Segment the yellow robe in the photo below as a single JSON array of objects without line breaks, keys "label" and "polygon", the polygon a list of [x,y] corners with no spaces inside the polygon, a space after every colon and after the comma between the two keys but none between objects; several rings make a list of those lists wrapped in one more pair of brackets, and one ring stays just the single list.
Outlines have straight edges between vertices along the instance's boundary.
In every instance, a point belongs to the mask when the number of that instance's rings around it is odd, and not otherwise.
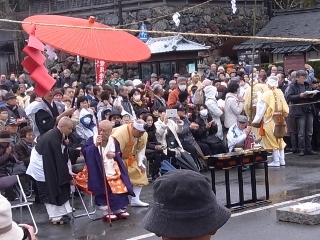
[{"label": "yellow robe", "polygon": [[[268,86],[265,84],[258,83],[253,85],[252,102],[251,101],[251,84],[246,90],[244,96],[244,109],[245,113],[249,120],[250,122],[251,111],[252,107],[256,107],[258,100],[258,95],[263,93],[267,91],[268,90]],[[252,130],[258,140],[259,137],[259,128],[254,128],[253,126]],[[255,111],[252,117],[254,120],[255,115]]]},{"label": "yellow robe", "polygon": [[[132,134],[131,126],[129,126],[131,133],[128,133],[127,124],[121,126],[114,129],[112,136],[116,138],[119,142],[123,160],[128,170],[129,177],[132,185],[139,186],[143,186],[148,184],[148,180],[147,177],[146,172],[142,172],[138,166],[137,158],[139,153],[142,149],[146,147],[147,140],[148,136],[147,133],[144,133],[143,136],[136,140],[132,147],[132,141],[134,141]],[[131,165],[129,162],[129,158],[133,156],[135,159]]]},{"label": "yellow robe", "polygon": [[271,149],[276,150],[280,149],[280,150],[284,149],[286,145],[282,138],[276,138],[273,133],[275,124],[273,119],[272,117],[275,111],[276,111],[275,100],[273,91],[274,91],[277,97],[278,101],[278,107],[277,111],[282,112],[284,117],[288,117],[287,116],[289,112],[289,108],[285,99],[283,93],[280,89],[275,89],[273,90],[269,90],[263,93],[261,97],[261,101],[262,100],[267,104],[267,108],[263,118],[263,128],[265,131],[265,136],[262,136],[262,140],[264,149]]}]

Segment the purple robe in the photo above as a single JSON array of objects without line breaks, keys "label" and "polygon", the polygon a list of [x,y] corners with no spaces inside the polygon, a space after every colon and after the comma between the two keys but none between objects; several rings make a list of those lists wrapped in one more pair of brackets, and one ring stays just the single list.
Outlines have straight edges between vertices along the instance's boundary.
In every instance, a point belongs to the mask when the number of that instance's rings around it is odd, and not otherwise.
[{"label": "purple robe", "polygon": [[[104,184],[102,167],[100,155],[98,148],[95,145],[93,141],[93,137],[90,137],[82,148],[82,152],[87,166],[88,172],[88,190],[92,192],[95,197],[95,201],[96,205],[101,206],[106,206],[105,189]],[[119,143],[115,138],[115,153],[116,155],[114,159],[118,164],[119,168],[121,172],[121,178],[126,187],[127,187],[128,193],[122,194],[113,194],[109,185],[107,181],[107,187],[111,211],[115,211],[125,207],[130,204],[129,203],[128,195],[135,196],[133,190],[132,185],[129,178],[127,170],[124,165],[121,155],[121,152]]]}]

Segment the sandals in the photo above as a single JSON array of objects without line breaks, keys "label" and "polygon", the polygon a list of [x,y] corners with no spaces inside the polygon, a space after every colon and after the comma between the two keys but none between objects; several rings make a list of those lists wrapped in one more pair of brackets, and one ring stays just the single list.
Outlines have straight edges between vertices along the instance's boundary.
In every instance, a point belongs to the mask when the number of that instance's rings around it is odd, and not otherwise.
[{"label": "sandals", "polygon": [[126,219],[130,216],[129,213],[128,213],[124,211],[119,212],[121,213],[116,214],[117,218],[120,219]]},{"label": "sandals", "polygon": [[70,222],[71,219],[72,218],[66,215],[63,215],[60,220],[51,220],[52,224],[55,225],[63,225]]},{"label": "sandals", "polygon": [[112,221],[124,219],[127,219],[130,215],[126,211],[122,210],[120,210],[120,212],[116,214],[113,213],[109,215],[110,214],[105,215],[102,217],[103,221],[109,221],[110,218],[111,220]]},{"label": "sandals", "polygon": [[103,216],[102,215],[102,220],[105,221],[109,221],[110,218],[111,220],[112,221],[118,220],[118,217],[114,214],[109,214],[111,215],[108,214]]}]

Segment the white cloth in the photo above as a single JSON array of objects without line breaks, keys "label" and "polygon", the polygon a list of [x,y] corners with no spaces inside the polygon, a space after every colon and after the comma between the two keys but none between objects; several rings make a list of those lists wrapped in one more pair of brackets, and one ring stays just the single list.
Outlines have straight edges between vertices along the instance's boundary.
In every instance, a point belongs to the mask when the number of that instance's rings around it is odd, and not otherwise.
[{"label": "white cloth", "polygon": [[[263,100],[259,100],[257,103],[256,114],[254,120],[253,119],[252,123],[260,123],[267,109],[267,104]],[[271,119],[272,118],[268,119],[269,120],[265,122],[265,123],[269,122]]]},{"label": "white cloth", "polygon": [[[177,135],[177,133],[179,133],[183,131],[183,122],[180,124],[175,123],[173,120],[169,119],[168,118],[168,123],[166,124],[159,118],[157,122],[155,122],[156,132],[156,137],[158,142],[162,145],[167,145],[166,134],[167,136],[168,129],[173,133],[177,142],[181,149],[182,148],[183,149],[182,145]],[[167,153],[167,149],[164,149],[163,151],[166,155]]]},{"label": "white cloth", "polygon": [[115,152],[115,146],[113,137],[109,136],[107,146],[102,148],[103,153],[102,154],[104,162],[104,166],[106,175],[106,177],[110,177],[116,174],[116,172],[114,166],[114,159],[110,159],[107,157],[107,153],[110,152]]},{"label": "white cloth", "polygon": [[30,161],[29,165],[27,169],[26,174],[30,175],[31,176],[37,181],[41,182],[45,182],[45,177],[43,167],[43,162],[42,155],[41,155],[33,148],[31,152]]},{"label": "white cloth", "polygon": [[[207,95],[205,95],[206,98],[205,103],[214,121],[216,122],[218,129],[216,136],[223,140],[223,134],[221,121],[220,117],[222,116],[223,112],[218,106],[218,104],[216,98],[214,97],[207,97]],[[213,93],[209,95],[212,96],[214,96]],[[208,87],[205,88],[205,89],[206,90]]]},{"label": "white cloth", "polygon": [[60,220],[63,215],[67,215],[67,214],[72,212],[72,209],[70,205],[69,200],[61,206],[54,205],[45,203],[45,206],[50,219],[55,220],[55,221]]}]

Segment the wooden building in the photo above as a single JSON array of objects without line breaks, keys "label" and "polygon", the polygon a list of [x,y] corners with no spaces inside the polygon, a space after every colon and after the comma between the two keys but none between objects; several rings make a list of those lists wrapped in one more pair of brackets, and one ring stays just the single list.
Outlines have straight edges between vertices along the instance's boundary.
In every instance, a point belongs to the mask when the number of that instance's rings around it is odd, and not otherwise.
[{"label": "wooden building", "polygon": [[312,39],[319,39],[318,42],[283,41],[261,40],[248,40],[239,45],[234,46],[233,49],[237,51],[239,56],[244,54],[242,53],[251,53],[254,44],[257,51],[261,54],[268,54],[270,63],[275,62],[284,62],[285,70],[299,68],[303,69],[305,61],[320,60],[320,29],[319,25],[320,19],[320,7],[316,8],[308,9],[302,9],[280,12],[276,12],[276,15],[271,20],[257,35],[263,37],[297,38]]},{"label": "wooden building", "polygon": [[150,38],[146,43],[150,49],[152,54],[150,59],[144,62],[139,64],[139,69],[140,79],[147,80],[149,79],[151,74],[155,73],[158,75],[162,74],[166,75],[168,80],[172,80],[174,73],[179,73],[185,76],[187,76],[191,73],[198,70],[198,64],[205,53],[211,47],[205,46],[200,44],[186,39],[182,35],[173,36],[154,38]]}]

